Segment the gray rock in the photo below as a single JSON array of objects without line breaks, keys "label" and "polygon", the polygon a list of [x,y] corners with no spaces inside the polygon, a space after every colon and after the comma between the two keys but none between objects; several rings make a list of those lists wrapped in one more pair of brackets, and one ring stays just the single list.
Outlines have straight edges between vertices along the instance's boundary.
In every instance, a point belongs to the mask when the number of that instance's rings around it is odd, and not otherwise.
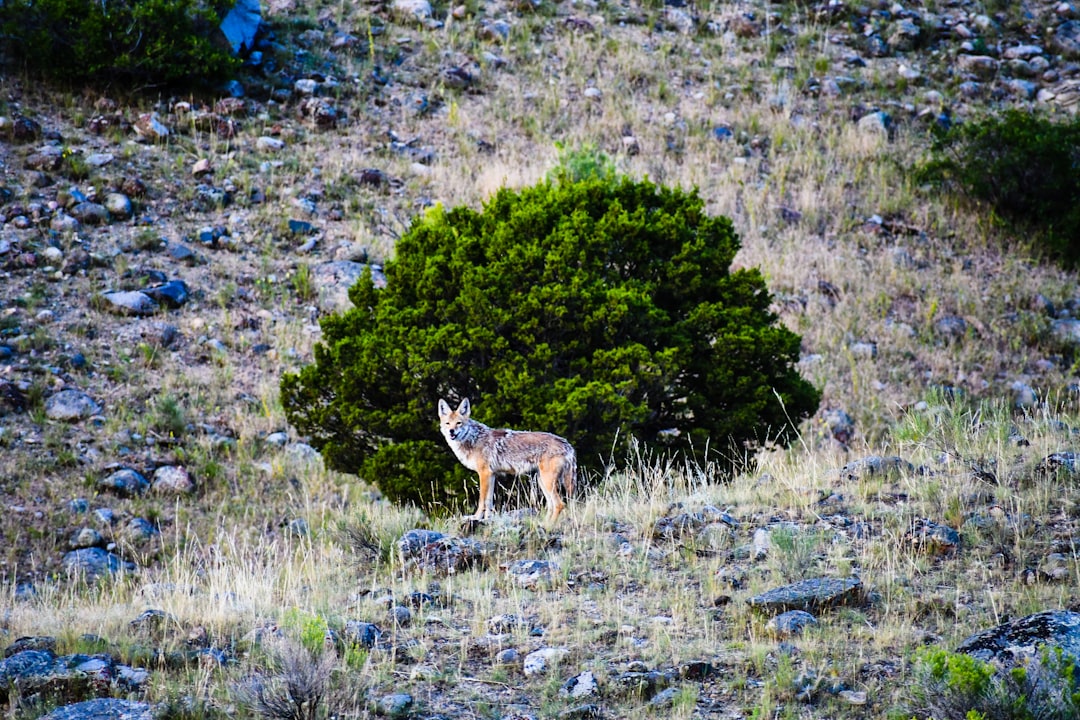
[{"label": "gray rock", "polygon": [[360,279],[366,267],[370,267],[375,288],[385,288],[387,279],[379,265],[347,261],[332,261],[312,267],[312,285],[320,289],[319,305],[327,310],[343,310],[351,307],[351,302],[348,297],[348,290]]},{"label": "gray rock", "polygon": [[1080,470],[1080,454],[1072,451],[1059,451],[1046,456],[1035,468],[1035,472],[1041,474],[1052,475],[1063,473],[1069,475],[1076,475]]},{"label": "gray rock", "polygon": [[157,493],[180,495],[188,495],[195,491],[195,484],[189,472],[182,466],[162,466],[155,470],[152,482],[152,489]]},{"label": "gray rock", "polygon": [[89,166],[97,168],[103,167],[109,164],[114,160],[114,156],[110,153],[92,153],[86,157],[86,162]]},{"label": "gray rock", "polygon": [[1080,343],[1080,320],[1076,319],[1068,318],[1051,321],[1051,331],[1055,338],[1061,341],[1072,344],[1076,344]]},{"label": "gray rock", "polygon": [[119,557],[100,548],[86,548],[71,551],[64,556],[63,563],[68,574],[91,581],[110,575],[134,572],[138,569],[135,564],[124,560]]},{"label": "gray rock", "polygon": [[426,546],[446,537],[444,534],[436,531],[423,529],[414,529],[406,532],[397,542],[398,548],[403,559],[409,559],[415,557],[421,553]]},{"label": "gray rock", "polygon": [[98,487],[115,493],[123,497],[132,497],[140,494],[146,490],[150,484],[144,476],[130,468],[121,468],[97,482]]},{"label": "gray rock", "polygon": [[1080,59],[1080,21],[1074,20],[1067,20],[1059,25],[1049,37],[1049,44],[1052,49],[1067,59]]},{"label": "gray rock", "polygon": [[104,545],[104,539],[98,531],[92,528],[87,527],[83,527],[72,534],[69,540],[69,546],[73,549],[87,548],[92,547]]},{"label": "gray rock", "polygon": [[376,698],[373,703],[373,709],[375,713],[381,716],[392,718],[403,718],[408,716],[414,702],[413,698],[410,694],[404,693],[394,693]]},{"label": "gray rock", "polygon": [[114,218],[122,220],[130,218],[133,213],[133,205],[131,200],[122,193],[114,192],[109,194],[105,197],[104,206],[108,213]]},{"label": "gray rock", "polygon": [[1009,94],[1018,99],[1023,100],[1029,100],[1034,99],[1039,89],[1039,84],[1028,80],[1017,78],[1008,79],[1004,84]]},{"label": "gray rock", "polygon": [[600,696],[600,688],[592,672],[590,671],[585,671],[570,678],[560,687],[559,694],[560,696],[576,700],[587,699]]},{"label": "gray rock", "polygon": [[548,584],[555,580],[560,566],[554,561],[522,559],[510,563],[506,568],[506,572],[519,586],[527,588],[535,588],[543,584]]},{"label": "gray rock", "polygon": [[101,296],[106,302],[107,309],[115,314],[141,316],[151,315],[157,311],[159,306],[152,298],[139,291],[117,291],[105,293]]},{"label": "gray rock", "polygon": [[393,624],[398,627],[406,627],[410,625],[412,621],[412,612],[409,607],[401,605],[394,605],[390,610],[390,617]]},{"label": "gray rock", "polygon": [[888,35],[888,44],[894,51],[905,52],[913,49],[920,39],[921,33],[921,29],[912,19],[902,18],[892,23],[889,28]]},{"label": "gray rock", "polygon": [[55,665],[56,657],[50,649],[28,649],[13,653],[0,662],[0,685],[7,687],[22,678],[45,675],[51,672]]},{"label": "gray rock", "polygon": [[86,394],[80,391],[72,389],[64,389],[49,397],[45,403],[45,411],[48,418],[61,421],[79,421],[98,414],[102,411],[102,407]]},{"label": "gray rock", "polygon": [[874,476],[891,475],[914,471],[914,466],[909,462],[898,456],[882,456],[872,455],[854,461],[844,466],[840,471],[841,475],[852,480],[859,480]]},{"label": "gray rock", "polygon": [[262,152],[276,152],[284,149],[285,145],[284,141],[277,138],[266,136],[261,136],[256,141],[256,149]]},{"label": "gray rock", "polygon": [[[422,572],[427,572],[437,575],[448,575],[455,574],[486,561],[486,551],[481,543],[473,539],[448,536],[441,536],[436,539],[422,545],[408,555],[402,550],[407,566]],[[433,532],[415,530],[405,534]],[[405,541],[404,536],[399,542],[399,549]],[[410,544],[417,542],[416,536],[412,537]]]},{"label": "gray rock", "polygon": [[391,8],[394,14],[403,19],[407,19],[423,21],[430,19],[432,15],[432,6],[428,0],[393,0]]},{"label": "gray rock", "polygon": [[892,131],[892,119],[890,115],[883,111],[875,111],[864,116],[859,119],[857,126],[861,134],[868,136],[876,136],[888,139]]},{"label": "gray rock", "polygon": [[45,651],[55,654],[57,643],[56,637],[50,636],[25,636],[17,639],[4,649],[3,657],[8,658],[14,655],[28,650]]},{"label": "gray rock", "polygon": [[992,57],[981,55],[971,55],[961,54],[956,59],[957,67],[961,72],[968,73],[975,76],[980,79],[985,80],[993,78],[996,75],[998,67],[998,61]]},{"label": "gray rock", "polygon": [[313,463],[321,460],[321,455],[313,447],[305,443],[295,442],[287,445],[284,449],[285,455],[294,462],[301,463]]},{"label": "gray rock", "polygon": [[617,695],[648,699],[669,686],[678,678],[674,672],[662,672],[654,670],[638,670],[634,669],[619,674],[610,679],[609,685],[612,691]]},{"label": "gray rock", "polygon": [[269,445],[276,447],[283,447],[289,442],[289,437],[287,432],[278,431],[267,435],[264,440]]},{"label": "gray rock", "polygon": [[181,280],[173,280],[152,286],[142,290],[141,292],[157,302],[171,309],[177,309],[183,306],[189,299],[190,291],[185,281]]},{"label": "gray rock", "polygon": [[153,705],[135,701],[107,698],[99,698],[56,708],[38,720],[155,720],[156,716]]},{"label": "gray rock", "polygon": [[846,445],[854,438],[855,432],[855,421],[853,417],[845,411],[837,408],[834,408],[823,411],[822,418],[829,436],[841,444]]},{"label": "gray rock", "polygon": [[250,50],[254,49],[255,40],[261,21],[261,9],[259,0],[238,0],[222,21],[220,27],[234,54],[240,53],[244,49]]},{"label": "gray rock", "polygon": [[862,584],[858,578],[813,578],[770,590],[750,598],[746,601],[753,607],[766,612],[778,613],[789,610],[804,610],[809,612],[828,607],[856,603],[862,600]]},{"label": "gray rock", "polygon": [[109,213],[105,206],[97,203],[89,202],[80,202],[70,209],[70,215],[80,222],[86,225],[95,225],[108,224],[110,217]]},{"label": "gray rock", "polygon": [[953,554],[960,546],[960,534],[951,527],[920,518],[913,523],[912,529],[905,536],[908,542],[921,550],[935,554]]},{"label": "gray rock", "polygon": [[374,648],[382,634],[382,630],[376,624],[355,620],[350,620],[345,623],[343,634],[344,639],[348,642],[367,648]]},{"label": "gray rock", "polygon": [[1044,645],[1058,648],[1080,662],[1080,613],[1058,610],[1050,610],[1027,616],[978,633],[966,639],[956,648],[956,652],[967,654],[984,661],[996,660],[1007,668],[1034,659]]},{"label": "gray rock", "polygon": [[135,545],[140,545],[152,539],[160,534],[159,530],[151,523],[147,520],[141,517],[134,517],[122,528],[121,532],[124,539]]},{"label": "gray rock", "polygon": [[808,626],[817,625],[817,619],[810,613],[800,610],[790,610],[771,618],[766,627],[778,637],[789,637],[801,635]]},{"label": "gray rock", "polygon": [[532,652],[525,656],[523,663],[523,671],[526,677],[546,673],[551,666],[558,663],[562,659],[569,653],[569,649],[558,647],[545,647]]}]

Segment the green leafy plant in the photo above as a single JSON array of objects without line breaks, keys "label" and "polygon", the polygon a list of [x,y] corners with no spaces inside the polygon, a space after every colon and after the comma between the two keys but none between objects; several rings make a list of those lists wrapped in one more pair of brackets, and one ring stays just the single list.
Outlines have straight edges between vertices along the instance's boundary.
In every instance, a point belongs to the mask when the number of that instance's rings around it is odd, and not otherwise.
[{"label": "green leafy plant", "polygon": [[92,0],[7,0],[0,4],[0,32],[8,63],[59,81],[108,83],[125,86],[191,85],[194,78],[209,83],[223,79],[237,67],[239,61],[231,55],[225,42],[216,38],[221,18],[234,3],[230,0],[117,0],[98,2]]},{"label": "green leafy plant", "polygon": [[588,144],[575,148],[567,148],[563,143],[555,143],[558,151],[558,159],[556,167],[547,174],[550,181],[567,182],[579,182],[585,180],[599,180],[611,182],[616,179],[616,170],[614,162],[610,157],[592,144]]},{"label": "green leafy plant", "polygon": [[1080,687],[1076,673],[1076,659],[1058,647],[1044,646],[1040,652],[1024,665],[1003,669],[963,653],[954,653],[938,648],[923,651],[916,659],[914,681],[910,692],[912,704],[917,717],[939,720],[1063,720],[1077,717],[1080,712]]},{"label": "green leafy plant", "polygon": [[437,428],[436,400],[471,397],[475,416],[487,425],[551,431],[571,439],[583,468],[597,468],[629,438],[663,452],[697,451],[739,467],[765,442],[787,443],[797,435],[794,424],[815,412],[821,395],[795,371],[801,338],[777,323],[763,278],[757,269],[729,270],[739,243],[728,218],[706,216],[698,194],[625,179],[541,184],[522,191],[500,190],[482,210],[436,207],[416,220],[398,243],[396,259],[386,265],[387,287],[377,290],[367,272],[349,292],[354,308],[322,320],[323,341],[315,347],[315,362],[281,379],[282,401],[289,421],[312,441],[332,468],[362,475],[393,501],[414,503],[429,509],[471,502],[476,483],[444,444]]},{"label": "green leafy plant", "polygon": [[1080,120],[1059,123],[1028,111],[1012,109],[997,115],[935,131],[930,159],[915,169],[917,181],[953,191],[972,203],[989,207],[995,217],[1017,231],[1032,234],[1038,246],[1053,258],[1071,267],[1080,263],[1080,205],[1075,201],[1080,195]]}]

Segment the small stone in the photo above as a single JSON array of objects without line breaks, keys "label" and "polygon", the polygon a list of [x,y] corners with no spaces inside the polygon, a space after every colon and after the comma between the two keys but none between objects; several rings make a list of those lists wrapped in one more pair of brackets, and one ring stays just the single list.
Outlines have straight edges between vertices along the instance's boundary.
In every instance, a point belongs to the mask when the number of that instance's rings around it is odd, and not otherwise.
[{"label": "small stone", "polygon": [[174,280],[152,286],[140,292],[153,300],[171,309],[180,309],[188,300],[191,294],[187,285],[183,280]]},{"label": "small stone", "polygon": [[188,471],[183,466],[163,466],[156,469],[153,476],[152,488],[155,492],[180,495],[191,494],[195,489],[195,484]]},{"label": "small stone", "polygon": [[545,647],[530,653],[525,656],[523,664],[523,671],[526,677],[545,673],[552,665],[557,663],[569,653],[568,649],[564,648],[557,648]]},{"label": "small stone", "polygon": [[104,544],[103,536],[97,530],[87,527],[83,527],[75,532],[69,539],[69,546],[73,549],[86,548],[98,546]]},{"label": "small stone", "polygon": [[104,206],[108,213],[117,219],[123,220],[131,217],[133,212],[133,205],[131,200],[123,193],[114,192],[107,195],[104,202]]},{"label": "small stone", "polygon": [[68,574],[91,581],[107,575],[133,572],[138,568],[135,564],[124,560],[119,557],[100,548],[95,547],[73,550],[64,556],[63,563]]},{"label": "small stone", "polygon": [[806,627],[817,624],[817,619],[810,613],[800,610],[790,610],[771,618],[766,627],[779,637],[789,637],[801,635]]},{"label": "small stone", "polygon": [[143,475],[130,468],[121,468],[97,482],[98,487],[115,493],[123,497],[131,497],[141,494],[151,485]]},{"label": "small stone", "polygon": [[103,167],[109,164],[114,160],[114,156],[110,153],[92,153],[86,157],[85,161],[89,166],[97,168]]},{"label": "small stone", "polygon": [[80,222],[86,225],[99,225],[108,224],[110,217],[109,212],[104,205],[92,202],[80,202],[70,209],[70,215]]},{"label": "small stone", "polygon": [[138,116],[132,126],[135,131],[140,137],[148,140],[157,141],[163,140],[169,137],[171,133],[168,127],[165,126],[156,112],[151,113],[144,113]]},{"label": "small stone", "polygon": [[101,296],[106,302],[106,308],[115,314],[124,315],[146,316],[155,313],[158,309],[158,304],[146,294],[136,291],[119,291],[105,293]]},{"label": "small stone", "polygon": [[256,142],[256,147],[259,151],[266,152],[276,152],[285,148],[285,141],[276,138],[265,136],[260,136]]},{"label": "small stone", "polygon": [[413,698],[410,694],[404,693],[397,693],[378,697],[373,704],[373,709],[376,714],[394,719],[407,717],[414,702]]},{"label": "small stone", "polygon": [[422,21],[428,20],[432,15],[432,6],[428,0],[393,0],[392,7],[392,11],[401,18]]},{"label": "small stone", "polygon": [[76,421],[85,419],[98,414],[102,411],[102,407],[86,394],[80,391],[72,389],[64,389],[49,397],[45,404],[46,414],[50,419],[64,421]]}]

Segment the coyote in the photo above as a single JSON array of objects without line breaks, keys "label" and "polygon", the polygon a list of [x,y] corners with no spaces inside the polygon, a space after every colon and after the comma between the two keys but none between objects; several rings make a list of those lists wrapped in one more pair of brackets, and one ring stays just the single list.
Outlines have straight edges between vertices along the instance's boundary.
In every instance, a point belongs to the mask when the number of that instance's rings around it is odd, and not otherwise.
[{"label": "coyote", "polygon": [[560,482],[568,497],[572,496],[576,470],[576,454],[569,442],[563,438],[546,432],[517,431],[506,429],[493,429],[470,418],[471,405],[466,397],[453,412],[443,398],[437,402],[442,433],[458,459],[468,468],[478,473],[480,489],[479,507],[471,519],[484,520],[494,512],[493,505],[496,475],[503,474],[523,475],[538,472],[540,486],[547,500],[548,510],[547,523],[552,526],[565,506],[558,488]]}]

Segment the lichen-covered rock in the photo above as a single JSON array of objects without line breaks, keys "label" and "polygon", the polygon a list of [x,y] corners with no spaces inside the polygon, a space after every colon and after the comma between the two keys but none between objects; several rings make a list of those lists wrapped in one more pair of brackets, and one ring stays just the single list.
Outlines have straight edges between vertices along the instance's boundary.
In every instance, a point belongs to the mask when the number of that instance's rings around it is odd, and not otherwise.
[{"label": "lichen-covered rock", "polygon": [[810,611],[834,606],[857,603],[862,600],[862,584],[858,578],[812,578],[768,591],[746,600],[752,607],[767,612],[779,613],[789,610],[799,610]]},{"label": "lichen-covered rock", "polygon": [[984,661],[996,660],[1006,667],[1029,661],[1035,657],[1043,646],[1057,647],[1080,662],[1080,613],[1058,610],[1050,610],[1030,615],[975,634],[965,640],[956,648],[956,652],[967,654]]}]

